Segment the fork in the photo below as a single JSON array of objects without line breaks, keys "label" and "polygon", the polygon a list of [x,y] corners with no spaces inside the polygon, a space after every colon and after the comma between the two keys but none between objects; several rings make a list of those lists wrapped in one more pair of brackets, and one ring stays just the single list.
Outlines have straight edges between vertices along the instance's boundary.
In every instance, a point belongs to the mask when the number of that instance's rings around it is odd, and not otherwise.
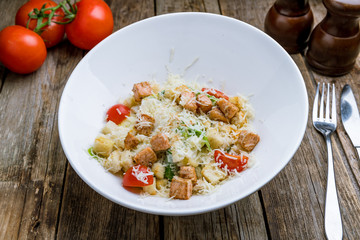
[{"label": "fork", "polygon": [[[330,137],[337,127],[336,112],[335,89],[334,83],[332,86],[332,91],[331,114],[330,111],[330,83],[327,84],[327,90],[325,108],[325,117],[324,114],[324,95],[326,86],[323,82],[322,87],[322,92],[321,96],[320,103],[318,102],[319,98],[319,93],[320,83],[318,83],[313,107],[313,115],[312,113],[314,127],[324,136],[326,143],[327,147],[328,159],[328,165],[327,188],[326,192],[325,213],[325,230],[326,236],[328,240],[335,240],[342,239],[343,234],[341,217],[336,187],[334,169],[333,162],[332,147]],[[318,104],[320,107],[320,111],[318,111]]]}]

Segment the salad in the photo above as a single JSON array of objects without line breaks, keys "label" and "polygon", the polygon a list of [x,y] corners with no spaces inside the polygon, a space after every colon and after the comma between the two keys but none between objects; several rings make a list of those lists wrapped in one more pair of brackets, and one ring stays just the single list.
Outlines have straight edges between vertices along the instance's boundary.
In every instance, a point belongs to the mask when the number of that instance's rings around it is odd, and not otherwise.
[{"label": "salad", "polygon": [[123,187],[142,188],[143,193],[184,200],[188,199],[193,195],[208,194],[225,181],[236,176],[241,172],[252,166],[254,161],[251,153],[261,138],[252,129],[250,122],[253,117],[253,111],[246,98],[239,96],[229,96],[217,89],[204,87],[196,83],[188,83],[176,75],[170,75],[167,81],[161,85],[156,82],[142,82],[134,84],[132,91],[128,98],[108,109],[106,116],[106,123],[96,138],[92,147],[88,150],[90,155],[98,160],[103,167],[111,173],[120,173],[123,177]]}]

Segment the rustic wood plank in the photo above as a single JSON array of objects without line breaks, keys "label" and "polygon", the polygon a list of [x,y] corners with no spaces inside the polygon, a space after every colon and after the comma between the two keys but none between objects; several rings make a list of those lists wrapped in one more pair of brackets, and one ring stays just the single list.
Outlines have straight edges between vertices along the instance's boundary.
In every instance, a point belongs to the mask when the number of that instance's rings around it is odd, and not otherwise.
[{"label": "rustic wood plank", "polygon": [[[67,48],[68,44],[64,44],[49,51],[47,59],[42,67],[35,73],[20,77],[14,73],[9,73],[5,82],[0,99],[1,107],[4,107],[4,126],[4,138],[8,143],[0,155],[2,159],[7,157],[6,166],[1,168],[1,175],[5,180],[17,181],[26,186],[26,192],[23,204],[15,207],[23,210],[19,234],[19,238],[34,238],[38,236],[45,238],[54,238],[56,219],[59,206],[66,161],[61,148],[57,131],[57,114],[58,104],[68,71],[72,69],[81,58],[83,52],[71,46],[78,57],[73,56],[74,52]],[[60,59],[69,59],[64,63]],[[20,121],[13,121],[20,117]]]},{"label": "rustic wood plank", "polygon": [[[334,158],[334,162],[335,172],[341,211],[344,231],[344,239],[356,239],[360,236],[359,229],[359,222],[356,218],[360,213],[359,207],[360,175],[359,163],[354,149],[349,138],[346,134],[342,124],[340,114],[338,114],[338,127],[332,139]],[[351,85],[359,104],[360,85],[358,81],[360,73],[359,69],[359,56],[357,62],[353,70],[348,74],[337,78],[328,77],[315,73],[311,73],[314,82],[324,82],[335,83],[337,98],[337,105],[338,113],[340,110],[340,95],[343,87],[346,83]],[[321,21],[326,14],[326,10],[321,1],[314,1],[312,5],[316,22]],[[324,208],[325,200],[325,183],[322,186],[323,190],[323,194],[317,193],[322,202],[321,207]],[[323,171],[321,172],[325,182],[327,165],[326,157],[323,160]],[[322,154],[326,156],[325,148]],[[308,67],[311,72],[311,68],[308,65]]]},{"label": "rustic wood plank", "polygon": [[[0,191],[10,198],[0,198],[0,205],[4,205],[7,201],[11,201],[6,207],[1,220],[8,219],[6,223],[0,225],[7,227],[1,232],[6,236],[13,237],[1,239],[32,238],[39,237],[47,239],[54,238],[55,229],[59,206],[66,161],[60,145],[57,130],[57,112],[59,99],[69,73],[75,66],[82,56],[82,52],[66,43],[62,43],[58,46],[49,50],[47,58],[43,66],[34,73],[26,75],[19,75],[10,72],[1,67],[2,74],[5,78],[0,97],[1,122],[0,131],[2,141],[7,142],[0,154]],[[17,10],[24,2],[20,1],[2,1],[7,7],[0,6],[0,9],[8,9],[5,15],[12,18],[1,21],[1,25],[14,25],[14,17]],[[2,188],[11,182],[19,190],[15,192],[10,188]]]},{"label": "rustic wood plank", "polygon": [[20,226],[22,211],[22,207],[24,200],[26,190],[24,186],[18,183],[10,182],[0,182],[0,210],[1,208],[0,215],[0,239],[17,239],[19,226]]},{"label": "rustic wood plank", "polygon": [[[156,1],[156,14],[158,15],[167,13],[182,12],[205,12],[205,5],[204,1],[200,0],[191,0],[179,1],[167,0],[163,0],[161,1]],[[212,6],[215,4],[211,4],[207,3]],[[210,2],[212,1],[207,1]]]},{"label": "rustic wood plank", "polygon": [[[358,66],[356,66],[351,73],[340,77],[329,77],[320,75],[316,73],[312,73],[312,77],[316,82],[335,83],[337,97],[338,126],[336,131],[332,138],[335,174],[342,216],[344,232],[344,239],[356,239],[360,234],[359,230],[360,224],[356,219],[360,212],[360,204],[358,200],[360,198],[359,175],[360,177],[358,160],[355,159],[355,153],[350,141],[347,137],[341,122],[340,111],[340,95],[343,87],[347,82],[354,87],[354,92],[359,93],[359,87],[357,87],[358,75],[357,70]],[[318,143],[324,146],[316,146],[322,150],[318,157],[322,163],[319,169],[323,184],[323,194],[317,193],[322,203],[321,207],[324,207],[325,201],[325,195],[327,171],[327,156],[324,140],[319,139]]]},{"label": "rustic wood plank", "polygon": [[67,173],[63,199],[61,210],[61,215],[57,237],[59,239],[159,239],[160,234],[159,217],[152,215],[139,212],[125,208],[110,201],[100,195],[91,189],[79,178],[73,169],[69,165]]},{"label": "rustic wood plank", "polygon": [[219,0],[220,6],[221,11],[223,15],[230,16],[250,24],[262,30],[263,30],[264,26],[265,15],[270,8],[274,1],[268,1],[270,0],[265,1],[257,0],[250,1],[234,0]]},{"label": "rustic wood plank", "polygon": [[164,217],[164,224],[165,231],[164,235],[165,239],[267,239],[267,235],[265,229],[265,224],[263,220],[263,214],[258,194],[254,193],[248,197],[223,209],[209,213],[194,216],[180,217]]}]

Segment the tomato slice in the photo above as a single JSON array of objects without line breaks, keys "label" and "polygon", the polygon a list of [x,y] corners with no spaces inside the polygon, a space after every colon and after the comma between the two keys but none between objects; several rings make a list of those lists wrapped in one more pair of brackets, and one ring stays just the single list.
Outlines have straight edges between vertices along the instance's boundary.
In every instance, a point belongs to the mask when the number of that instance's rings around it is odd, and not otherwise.
[{"label": "tomato slice", "polygon": [[222,92],[213,88],[202,88],[202,90],[201,91],[213,96],[217,98],[223,98],[227,100],[229,100],[229,97]]},{"label": "tomato slice", "polygon": [[147,186],[153,184],[154,181],[153,172],[149,171],[151,170],[145,166],[141,165],[136,165],[138,166],[134,166],[127,170],[123,178],[123,186],[126,187],[140,187]]},{"label": "tomato slice", "polygon": [[238,172],[240,172],[244,170],[248,161],[248,157],[247,156],[243,156],[231,155],[223,152],[219,150],[215,150],[214,155],[215,162],[220,163],[220,167],[224,169],[227,165],[227,169],[232,171],[235,170]]},{"label": "tomato slice", "polygon": [[130,108],[129,108],[126,106],[121,104],[117,104],[113,106],[107,111],[107,115],[106,119],[107,121],[111,121],[117,124],[119,124],[127,118],[125,117],[130,115]]}]

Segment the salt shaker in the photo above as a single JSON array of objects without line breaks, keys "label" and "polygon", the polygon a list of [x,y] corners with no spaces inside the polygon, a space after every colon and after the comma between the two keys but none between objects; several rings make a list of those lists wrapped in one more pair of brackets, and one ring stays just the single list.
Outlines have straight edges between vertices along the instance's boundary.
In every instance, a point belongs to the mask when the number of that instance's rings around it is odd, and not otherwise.
[{"label": "salt shaker", "polygon": [[277,0],[274,4],[270,9],[267,14],[265,20],[265,32],[275,39],[288,53],[296,53],[300,52],[304,50],[307,44],[312,27],[313,23],[313,15],[311,9],[309,5],[308,0]]},{"label": "salt shaker", "polygon": [[346,74],[353,68],[360,49],[360,33],[359,28],[360,6],[360,0],[323,0],[323,4],[327,9],[327,13],[325,17],[316,27],[313,31],[310,37],[308,50],[305,55],[306,60],[313,70],[322,74],[330,76],[338,76]]}]

